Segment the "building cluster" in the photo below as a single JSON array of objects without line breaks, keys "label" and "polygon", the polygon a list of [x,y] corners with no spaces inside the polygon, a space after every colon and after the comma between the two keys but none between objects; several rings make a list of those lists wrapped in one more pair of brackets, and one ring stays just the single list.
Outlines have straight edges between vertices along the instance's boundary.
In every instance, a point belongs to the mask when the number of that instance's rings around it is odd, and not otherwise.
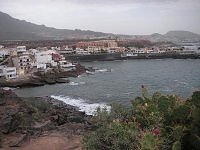
[{"label": "building cluster", "polygon": [[0,46],[0,57],[1,61],[0,66],[0,78],[3,79],[14,79],[19,77],[23,77],[28,75],[32,75],[34,72],[43,71],[47,71],[53,68],[61,69],[62,70],[67,71],[71,70],[75,68],[75,66],[72,62],[65,60],[64,56],[58,53],[57,49],[53,46],[50,50],[45,47],[41,48],[33,49],[26,49],[26,46],[18,46],[15,48],[5,48],[2,46]]},{"label": "building cluster", "polygon": [[155,54],[176,53],[184,55],[191,54],[196,54],[196,53],[200,54],[200,46],[196,44],[192,43],[183,43],[182,45],[174,47],[165,45],[142,48],[130,47],[119,47],[116,40],[100,40],[98,41],[93,41],[79,42],[74,45],[70,47],[66,46],[58,47],[53,47],[49,48],[45,47],[39,47],[35,49],[27,49],[26,46],[18,46],[14,48],[6,48],[0,45],[0,78],[11,79],[24,76],[33,74],[34,72],[43,71],[47,71],[53,68],[56,68],[67,71],[75,68],[75,65],[71,62],[64,59],[66,58],[62,55],[93,55],[103,53],[118,53],[123,54],[120,56],[129,56],[133,55],[135,56],[141,54]]},{"label": "building cluster", "polygon": [[126,48],[124,52],[126,54],[168,54],[172,53],[184,55],[196,54],[200,54],[200,45],[199,47],[197,46],[192,45],[188,46],[190,45],[184,46],[186,45],[174,46],[163,45],[161,46],[157,46],[141,48],[131,47]]},{"label": "building cluster", "polygon": [[171,53],[190,54],[199,53],[199,47],[195,46],[193,46],[195,45],[190,43],[190,46],[187,42],[187,45],[181,45],[176,47],[172,47],[167,45],[148,47],[143,48],[129,47],[119,47],[116,40],[100,40],[99,41],[95,41],[79,42],[76,44],[76,48],[75,50],[71,49],[68,49],[68,54],[88,55],[92,54],[105,53],[121,53],[140,54],[154,54],[167,53]]},{"label": "building cluster", "polygon": [[121,53],[126,49],[122,47],[118,47],[118,45],[116,41],[114,40],[100,40],[98,41],[94,41],[82,42],[78,42],[76,45],[75,53],[81,55],[86,55],[102,53]]}]

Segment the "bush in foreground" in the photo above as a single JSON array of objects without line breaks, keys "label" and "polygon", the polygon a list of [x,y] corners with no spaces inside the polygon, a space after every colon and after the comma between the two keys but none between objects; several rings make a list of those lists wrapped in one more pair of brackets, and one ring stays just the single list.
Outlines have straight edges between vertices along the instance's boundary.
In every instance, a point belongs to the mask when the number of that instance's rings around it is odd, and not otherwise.
[{"label": "bush in foreground", "polygon": [[149,97],[146,91],[143,91],[142,97],[138,97],[133,100],[131,107],[126,107],[119,105],[114,105],[109,113],[104,110],[103,111],[99,109],[98,110],[92,121],[97,126],[96,130],[84,136],[83,137],[83,144],[85,149],[92,150],[102,149],[103,150],[121,150],[128,149],[152,150],[156,150],[160,149],[167,150],[189,150],[198,150],[200,146],[200,90],[193,93],[192,97],[186,100],[183,100],[176,96],[172,95],[168,96],[164,96],[159,93],[155,93],[152,97]]}]

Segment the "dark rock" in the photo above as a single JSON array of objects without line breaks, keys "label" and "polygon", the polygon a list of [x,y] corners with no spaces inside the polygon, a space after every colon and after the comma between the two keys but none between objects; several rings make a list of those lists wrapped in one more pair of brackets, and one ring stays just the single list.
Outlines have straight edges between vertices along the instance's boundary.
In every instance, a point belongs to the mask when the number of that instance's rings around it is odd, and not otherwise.
[{"label": "dark rock", "polygon": [[7,134],[11,132],[15,131],[20,123],[21,119],[18,113],[18,109],[14,108],[4,108],[4,109],[2,108],[0,112],[0,116],[2,119],[0,121],[0,128],[2,133]]},{"label": "dark rock", "polygon": [[10,130],[10,128],[12,121],[12,117],[8,116],[5,116],[2,120],[0,125],[1,127],[1,132],[5,134],[8,134]]},{"label": "dark rock", "polygon": [[52,116],[50,117],[51,121],[56,122],[59,118],[59,116],[57,115]]},{"label": "dark rock", "polygon": [[79,123],[83,123],[84,122],[84,118],[81,116],[71,116],[67,118],[68,122]]},{"label": "dark rock", "polygon": [[28,139],[28,135],[26,134],[24,134],[20,136],[13,141],[8,145],[11,147],[20,147],[22,143]]},{"label": "dark rock", "polygon": [[56,84],[56,83],[55,79],[49,78],[45,78],[44,81],[45,83],[50,84]]},{"label": "dark rock", "polygon": [[67,117],[68,119],[68,113],[67,112],[63,112],[58,114],[58,119],[56,121],[57,124],[60,125],[61,125],[67,122],[68,121]]},{"label": "dark rock", "polygon": [[55,79],[56,83],[69,83],[71,81],[60,78],[57,78],[59,79]]}]

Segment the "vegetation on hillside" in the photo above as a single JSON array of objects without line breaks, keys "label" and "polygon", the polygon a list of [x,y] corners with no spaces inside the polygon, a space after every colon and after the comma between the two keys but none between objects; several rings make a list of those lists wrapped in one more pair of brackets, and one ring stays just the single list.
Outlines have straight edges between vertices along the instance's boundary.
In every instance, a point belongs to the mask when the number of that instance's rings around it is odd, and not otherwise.
[{"label": "vegetation on hillside", "polygon": [[177,96],[173,95],[168,95],[166,96],[159,93],[155,93],[150,97],[149,97],[145,88],[143,86],[143,93],[141,97],[137,97],[130,102],[133,104],[129,107],[125,107],[121,105],[113,105],[109,113],[105,110],[98,109],[96,115],[92,119],[92,120],[96,127],[96,130],[88,134],[84,135],[82,140],[85,149],[91,150],[95,150],[99,149],[104,150],[134,150],[132,149],[141,150],[156,150],[160,149],[167,150],[198,150],[200,146],[200,91],[194,92],[192,96],[186,100],[183,100]]}]

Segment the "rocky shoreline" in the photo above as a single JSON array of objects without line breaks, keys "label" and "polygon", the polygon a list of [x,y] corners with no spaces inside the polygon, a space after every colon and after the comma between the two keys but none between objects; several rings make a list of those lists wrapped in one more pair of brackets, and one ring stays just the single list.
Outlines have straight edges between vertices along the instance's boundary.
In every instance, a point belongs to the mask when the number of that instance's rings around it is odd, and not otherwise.
[{"label": "rocky shoreline", "polygon": [[80,137],[80,133],[81,134],[93,128],[89,120],[92,117],[87,115],[83,112],[78,111],[76,107],[68,105],[61,101],[53,99],[49,97],[26,98],[19,98],[13,91],[0,89],[0,144],[2,148],[7,149],[14,147],[23,147],[24,145],[28,145],[27,141],[30,141],[30,139],[36,139],[42,136],[46,133],[56,132],[57,134],[64,133],[68,136],[72,136],[76,135]]},{"label": "rocky shoreline", "polygon": [[82,74],[86,72],[86,68],[80,65],[78,65],[77,64],[76,69],[69,71],[64,71],[56,69],[52,69],[51,71],[47,72],[37,72],[32,75],[21,78],[19,78],[11,80],[0,80],[0,87],[15,87],[13,88],[20,87],[30,87],[39,86],[43,86],[46,84],[66,83],[67,83],[71,82],[67,79],[64,78],[75,77],[77,77]]}]

